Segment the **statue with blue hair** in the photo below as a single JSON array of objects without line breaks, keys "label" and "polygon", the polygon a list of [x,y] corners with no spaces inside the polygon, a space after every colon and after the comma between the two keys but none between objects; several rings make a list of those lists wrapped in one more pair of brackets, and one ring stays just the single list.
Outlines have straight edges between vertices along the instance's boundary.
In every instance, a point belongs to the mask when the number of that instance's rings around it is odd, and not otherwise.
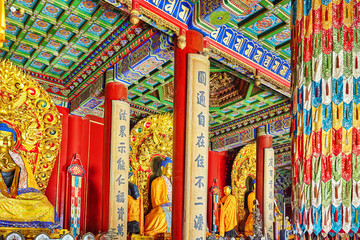
[{"label": "statue with blue hair", "polygon": [[56,228],[60,228],[59,221],[55,209],[48,200],[46,196],[40,192],[31,168],[27,161],[24,161],[20,155],[15,152],[14,148],[18,139],[17,135],[15,130],[5,123],[0,123],[0,210],[0,227],[22,228],[26,227],[31,228],[48,228],[52,229]]},{"label": "statue with blue hair", "polygon": [[171,233],[171,220],[172,214],[171,210],[172,200],[172,185],[171,181],[172,175],[172,162],[171,158],[167,157],[160,163],[162,175],[154,180],[151,184],[151,201],[153,209],[150,212],[145,218],[145,235],[155,236],[160,233]]}]

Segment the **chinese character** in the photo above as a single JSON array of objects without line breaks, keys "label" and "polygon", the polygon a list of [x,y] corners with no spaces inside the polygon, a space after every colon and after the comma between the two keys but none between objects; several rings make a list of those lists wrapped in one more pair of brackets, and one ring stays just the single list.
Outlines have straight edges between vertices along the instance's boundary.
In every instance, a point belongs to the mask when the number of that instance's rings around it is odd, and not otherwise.
[{"label": "chinese character", "polygon": [[126,121],[127,114],[125,110],[121,109],[120,108],[119,119],[119,120],[123,120]]},{"label": "chinese character", "polygon": [[119,220],[123,221],[123,217],[125,212],[124,213],[124,208],[122,207],[120,208],[118,208],[118,213],[117,211],[118,215],[118,220]]},{"label": "chinese character", "polygon": [[203,197],[197,197],[197,200],[199,200],[199,202],[195,202],[195,205],[203,205],[202,198]]},{"label": "chinese character", "polygon": [[123,142],[119,144],[122,146],[118,146],[118,152],[123,153],[127,152],[126,151],[126,147],[124,145],[126,144]]},{"label": "chinese character", "polygon": [[120,157],[118,161],[117,162],[118,166],[118,170],[125,170],[125,161]]},{"label": "chinese character", "polygon": [[122,192],[118,191],[118,194],[116,196],[116,201],[119,203],[124,203],[125,202],[124,193],[125,192]]},{"label": "chinese character", "polygon": [[198,122],[199,126],[201,126],[205,127],[205,116],[202,111],[198,116]]},{"label": "chinese character", "polygon": [[204,157],[203,156],[199,154],[195,160],[196,164],[197,162],[197,167],[205,168],[204,167]]},{"label": "chinese character", "polygon": [[118,224],[117,229],[118,230],[117,235],[123,236],[124,234],[123,229],[124,231],[124,226],[125,225],[121,224],[122,225]]},{"label": "chinese character", "polygon": [[202,105],[200,106],[206,107],[205,104],[205,92],[203,91],[199,91],[201,92],[197,93],[197,104]]},{"label": "chinese character", "polygon": [[122,137],[126,137],[126,133],[125,132],[126,128],[123,124],[121,127],[120,125],[120,131],[119,136]]},{"label": "chinese character", "polygon": [[268,204],[268,209],[271,210],[273,209],[273,204],[271,203]]},{"label": "chinese character", "polygon": [[121,174],[116,180],[117,181],[119,186],[122,184],[125,184],[124,180],[125,180],[122,176]]},{"label": "chinese character", "polygon": [[200,188],[204,187],[204,183],[202,183],[202,181],[204,177],[203,176],[199,176],[194,178],[198,180],[195,184],[195,186],[198,186]]},{"label": "chinese character", "polygon": [[273,163],[273,159],[271,158],[270,157],[268,166],[270,167],[274,167]]},{"label": "chinese character", "polygon": [[194,221],[194,228],[198,230],[202,230],[202,229],[204,222],[202,214],[198,215],[200,216],[196,215]]},{"label": "chinese character", "polygon": [[273,182],[273,180],[270,180],[269,182],[270,188],[272,188]]},{"label": "chinese character", "polygon": [[196,145],[199,147],[205,147],[204,143],[205,144],[204,138],[206,137],[203,135],[203,134],[202,132],[200,136],[197,136],[198,141]]},{"label": "chinese character", "polygon": [[272,169],[269,171],[269,174],[272,178],[273,176],[273,170]]},{"label": "chinese character", "polygon": [[268,219],[269,221],[273,221],[273,215],[270,213],[268,217]]},{"label": "chinese character", "polygon": [[273,193],[271,191],[269,194],[269,198],[272,199],[273,199]]},{"label": "chinese character", "polygon": [[196,240],[203,240],[203,237],[199,237],[201,238],[196,238]]},{"label": "chinese character", "polygon": [[198,74],[198,83],[203,84],[205,87],[206,85],[206,73],[203,71],[199,71]]}]

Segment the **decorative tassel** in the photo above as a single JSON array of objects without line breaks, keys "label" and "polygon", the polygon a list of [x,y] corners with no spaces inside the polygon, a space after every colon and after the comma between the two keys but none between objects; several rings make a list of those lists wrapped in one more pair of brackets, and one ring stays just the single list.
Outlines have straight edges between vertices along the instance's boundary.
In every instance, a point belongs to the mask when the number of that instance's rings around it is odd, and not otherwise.
[{"label": "decorative tassel", "polygon": [[358,69],[358,59],[356,55],[355,60],[355,69]]},{"label": "decorative tassel", "polygon": [[339,68],[339,56],[337,56],[336,61],[336,68]]},{"label": "decorative tassel", "polygon": [[319,97],[319,85],[317,85],[316,90],[316,97]]},{"label": "decorative tassel", "polygon": [[358,221],[358,211],[356,211],[355,218],[355,222],[357,225]]},{"label": "decorative tassel", "polygon": [[326,84],[326,94],[328,97],[329,93],[329,86],[327,82]]},{"label": "decorative tassel", "polygon": [[346,82],[346,94],[349,94],[349,84],[350,83]]},{"label": "decorative tassel", "polygon": [[328,21],[328,9],[326,9],[325,14],[325,21]]}]

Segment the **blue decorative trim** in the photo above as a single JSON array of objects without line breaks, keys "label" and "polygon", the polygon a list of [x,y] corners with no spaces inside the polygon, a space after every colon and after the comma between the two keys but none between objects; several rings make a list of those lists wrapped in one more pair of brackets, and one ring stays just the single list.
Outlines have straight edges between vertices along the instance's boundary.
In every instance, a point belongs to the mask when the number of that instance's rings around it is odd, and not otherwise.
[{"label": "blue decorative trim", "polygon": [[18,188],[18,192],[17,190],[18,195],[24,194],[27,193],[41,193],[38,189],[32,188]]}]

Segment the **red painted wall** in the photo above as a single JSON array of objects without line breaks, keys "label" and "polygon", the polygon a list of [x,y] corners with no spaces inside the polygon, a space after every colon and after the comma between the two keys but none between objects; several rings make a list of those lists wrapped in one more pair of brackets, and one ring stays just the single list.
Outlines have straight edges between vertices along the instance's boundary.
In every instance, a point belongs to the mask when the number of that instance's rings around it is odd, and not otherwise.
[{"label": "red painted wall", "polygon": [[55,207],[59,217],[62,227],[68,229],[70,224],[70,195],[71,177],[66,171],[71,162],[72,158],[75,153],[79,154],[83,166],[86,172],[83,178],[82,185],[81,230],[84,233],[90,231],[96,234],[99,232],[102,220],[101,211],[102,185],[102,168],[103,146],[102,141],[103,137],[104,125],[103,119],[91,116],[83,118],[76,116],[70,116],[67,108],[57,107],[62,116],[63,133],[60,153],[55,165],[45,194],[49,200]]},{"label": "red painted wall", "polygon": [[[228,156],[227,152],[223,151],[224,152],[219,152],[209,151],[208,166],[208,187],[209,191],[213,185],[213,180],[217,178],[217,185],[220,189],[222,194],[223,190],[223,189],[226,185],[226,180],[225,171],[227,164],[228,160]],[[209,231],[211,231],[211,227],[212,211],[212,199],[211,197],[210,192],[208,194],[208,225]]]}]

